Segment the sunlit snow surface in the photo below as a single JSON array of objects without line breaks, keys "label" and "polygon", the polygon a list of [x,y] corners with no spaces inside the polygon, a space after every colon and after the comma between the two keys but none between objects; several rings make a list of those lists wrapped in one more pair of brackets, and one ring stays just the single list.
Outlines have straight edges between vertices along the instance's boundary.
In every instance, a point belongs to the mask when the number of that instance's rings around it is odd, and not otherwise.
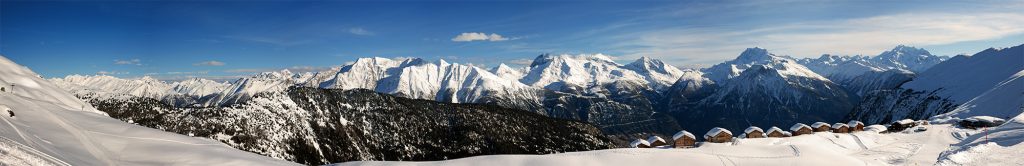
[{"label": "sunlit snow surface", "polygon": [[[626,148],[545,155],[504,155],[482,156],[451,160],[427,162],[366,161],[340,163],[335,165],[788,165],[805,165],[812,166],[827,165],[831,166],[852,165],[931,165],[936,163],[938,156],[952,144],[957,143],[962,136],[977,132],[973,130],[961,129],[945,124],[924,126],[925,131],[908,130],[904,132],[881,134],[869,131],[850,133],[839,133],[819,132],[814,134],[783,138],[768,138],[738,139],[733,143],[704,143],[697,148],[687,149],[657,148],[646,149],[640,148]],[[1019,155],[1023,153],[1012,154]]]}]

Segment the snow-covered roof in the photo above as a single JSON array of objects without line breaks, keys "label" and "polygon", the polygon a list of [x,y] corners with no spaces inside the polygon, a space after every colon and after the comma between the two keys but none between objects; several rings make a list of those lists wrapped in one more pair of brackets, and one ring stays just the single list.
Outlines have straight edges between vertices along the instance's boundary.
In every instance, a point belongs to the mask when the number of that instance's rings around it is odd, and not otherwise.
[{"label": "snow-covered roof", "polygon": [[842,127],[846,127],[849,128],[849,126],[843,123],[836,123],[831,126],[833,129],[837,129]]},{"label": "snow-covered roof", "polygon": [[819,128],[823,126],[831,127],[828,123],[820,122],[816,122],[810,126],[814,128]]},{"label": "snow-covered roof", "polygon": [[712,129],[703,136],[708,137],[713,137],[718,134],[724,132],[730,135],[734,135],[728,130],[723,128],[717,127],[716,127]]},{"label": "snow-covered roof", "polygon": [[646,140],[648,143],[652,143],[658,141],[665,142],[667,141],[665,141],[660,137],[652,135],[653,136],[648,137],[648,139]]},{"label": "snow-covered roof", "polygon": [[642,144],[642,145],[646,145],[648,146],[651,144],[645,140],[641,139],[637,139],[635,140],[631,143],[630,144],[631,147],[636,147]]},{"label": "snow-covered roof", "polygon": [[858,125],[863,125],[865,124],[859,121],[853,120],[849,122],[848,121],[847,125],[852,127]]},{"label": "snow-covered roof", "polygon": [[914,121],[910,119],[905,119],[901,120],[895,122],[897,123],[902,124],[910,124],[914,123]]},{"label": "snow-covered roof", "polygon": [[965,120],[973,122],[977,122],[994,123],[1002,123],[1006,122],[1005,119],[989,116],[974,116],[964,119]]},{"label": "snow-covered roof", "polygon": [[810,126],[808,126],[802,123],[796,123],[798,124],[794,124],[790,129],[792,131],[797,131],[801,128],[807,127],[805,128],[810,128]]},{"label": "snow-covered roof", "polygon": [[777,131],[781,133],[785,133],[786,132],[781,129],[777,127],[773,126],[770,128],[769,128],[767,132],[764,133],[771,133]]},{"label": "snow-covered roof", "polygon": [[869,125],[871,126],[866,126],[865,129],[867,131],[871,131],[882,132],[887,131],[887,127],[886,127],[883,125]]},{"label": "snow-covered roof", "polygon": [[764,133],[764,131],[760,128],[755,126],[751,126],[744,130],[744,133],[750,133],[756,131],[758,131]]},{"label": "snow-covered roof", "polygon": [[675,140],[677,140],[683,137],[684,136],[689,137],[695,139],[697,138],[691,133],[687,131],[683,130],[684,131],[677,132],[677,133],[673,135],[672,139]]},{"label": "snow-covered roof", "polygon": [[782,131],[785,136],[792,136],[792,133],[787,131]]}]

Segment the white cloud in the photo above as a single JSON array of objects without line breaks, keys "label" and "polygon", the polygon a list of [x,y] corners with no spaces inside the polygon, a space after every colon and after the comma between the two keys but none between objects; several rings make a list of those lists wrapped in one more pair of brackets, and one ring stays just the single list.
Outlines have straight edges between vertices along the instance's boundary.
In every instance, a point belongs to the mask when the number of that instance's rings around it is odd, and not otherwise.
[{"label": "white cloud", "polygon": [[350,28],[348,32],[349,32],[356,35],[370,36],[374,35],[374,33],[366,30],[362,28],[358,27],[354,28]]},{"label": "white cloud", "polygon": [[101,75],[119,75],[130,74],[130,72],[126,72],[110,71],[99,71],[97,72],[96,73],[96,74]]},{"label": "white cloud", "polygon": [[506,63],[514,65],[527,66],[532,64],[533,63],[533,59],[528,59],[522,58],[524,59],[514,59],[507,62]]},{"label": "white cloud", "polygon": [[678,64],[687,63],[715,63],[736,57],[745,47],[765,47],[776,54],[791,55],[798,57],[815,57],[823,53],[849,55],[874,55],[900,44],[918,46],[939,45],[970,41],[986,40],[1024,33],[1024,14],[1012,13],[985,13],[963,14],[929,13],[910,13],[839,20],[803,22],[799,23],[772,25],[761,27],[708,27],[667,29],[624,35],[615,38],[624,41],[614,46],[625,49],[627,59],[643,56],[651,56]]},{"label": "white cloud", "polygon": [[222,66],[226,65],[226,63],[218,61],[210,60],[212,61],[205,61],[197,63],[194,63],[193,66]]},{"label": "white cloud", "polygon": [[114,62],[114,64],[121,65],[138,65],[136,66],[142,65],[141,62],[141,60],[139,59],[123,60],[115,59]]},{"label": "white cloud", "polygon": [[452,41],[459,42],[481,41],[503,41],[510,40],[510,39],[494,33],[489,34],[478,32],[470,32],[468,33],[462,33],[459,35],[451,39]]}]

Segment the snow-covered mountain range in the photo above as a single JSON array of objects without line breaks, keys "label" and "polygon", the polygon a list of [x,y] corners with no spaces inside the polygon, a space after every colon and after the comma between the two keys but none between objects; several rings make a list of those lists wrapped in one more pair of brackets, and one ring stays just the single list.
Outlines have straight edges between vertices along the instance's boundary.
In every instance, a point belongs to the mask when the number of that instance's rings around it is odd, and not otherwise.
[{"label": "snow-covered mountain range", "polygon": [[[925,50],[902,45],[876,56],[842,56],[826,55],[816,59],[800,59],[774,54],[763,48],[751,48],[744,51],[735,59],[701,70],[683,70],[656,59],[643,57],[625,65],[615,62],[610,56],[599,54],[567,55],[544,54],[535,58],[531,65],[516,69],[503,64],[489,69],[439,60],[431,62],[421,59],[360,58],[351,64],[318,72],[294,73],[287,70],[263,73],[224,83],[198,79],[167,83],[148,78],[126,79],[104,76],[71,76],[50,79],[61,87],[85,99],[105,100],[128,96],[153,98],[178,107],[204,107],[229,106],[247,101],[254,95],[265,92],[281,92],[292,86],[299,86],[332,89],[366,89],[407,98],[432,100],[449,103],[486,103],[525,110],[552,117],[586,121],[597,125],[610,134],[633,134],[650,132],[668,135],[683,126],[703,126],[710,125],[743,126],[751,123],[779,124],[806,117],[816,120],[837,120],[859,102],[859,96],[875,90],[893,89],[913,77],[915,73],[942,61],[943,57],[932,55]],[[693,117],[735,119],[741,120],[695,125]],[[748,115],[761,119],[735,118],[736,115]]]}]

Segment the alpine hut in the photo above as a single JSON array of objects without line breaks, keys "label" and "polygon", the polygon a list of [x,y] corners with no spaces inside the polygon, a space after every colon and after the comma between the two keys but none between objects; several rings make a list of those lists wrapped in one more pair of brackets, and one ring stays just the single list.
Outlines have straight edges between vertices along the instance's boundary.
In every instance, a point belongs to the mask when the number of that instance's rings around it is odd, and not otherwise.
[{"label": "alpine hut", "polygon": [[755,126],[751,126],[744,130],[744,136],[741,137],[746,138],[763,138],[767,137],[764,131],[760,128]]},{"label": "alpine hut", "polygon": [[865,127],[864,123],[860,122],[860,121],[853,120],[849,122],[846,124],[850,127],[850,131],[864,131],[864,127]]},{"label": "alpine hut", "polygon": [[653,135],[647,138],[649,139],[645,140],[648,142],[650,147],[657,147],[661,146],[668,145],[665,140],[664,140],[660,137]]},{"label": "alpine hut", "polygon": [[774,127],[769,128],[767,132],[766,131],[766,136],[769,137],[786,137],[786,132],[781,129],[777,127],[773,126]]},{"label": "alpine hut", "polygon": [[809,134],[813,133],[813,129],[809,126],[802,123],[797,123],[790,128],[791,133],[792,131],[792,136],[796,136],[800,135]]},{"label": "alpine hut", "polygon": [[843,123],[836,123],[831,126],[832,128],[832,132],[837,133],[849,133],[850,131],[850,127],[847,125]]},{"label": "alpine hut", "polygon": [[831,127],[828,123],[821,122],[817,122],[815,123],[814,123],[810,126],[813,128],[814,132],[827,132],[831,131],[832,128]]},{"label": "alpine hut", "polygon": [[916,122],[910,119],[904,119],[902,120],[897,121],[893,122],[889,127],[888,125],[887,131],[892,132],[899,132],[912,127],[916,126]]},{"label": "alpine hut", "polygon": [[677,133],[672,137],[673,143],[672,142],[673,147],[678,148],[688,148],[695,147],[696,143],[696,139],[694,135],[691,133],[684,130]]},{"label": "alpine hut", "polygon": [[648,142],[642,139],[636,139],[636,140],[631,143],[630,142],[630,147],[639,148],[650,148],[650,146]]},{"label": "alpine hut", "polygon": [[704,135],[704,139],[709,142],[716,143],[732,142],[732,133],[728,130],[723,128],[717,127],[715,127],[708,132]]}]

